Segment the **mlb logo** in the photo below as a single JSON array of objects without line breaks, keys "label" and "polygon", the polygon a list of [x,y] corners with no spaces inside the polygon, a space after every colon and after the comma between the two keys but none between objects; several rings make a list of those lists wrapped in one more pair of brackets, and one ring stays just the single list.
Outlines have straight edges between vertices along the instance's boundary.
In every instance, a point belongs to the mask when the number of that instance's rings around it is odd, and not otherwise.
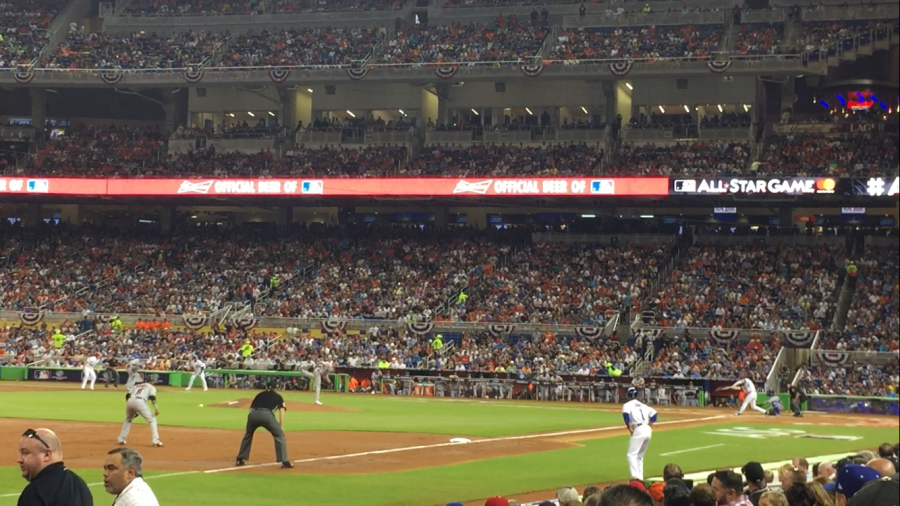
[{"label": "mlb logo", "polygon": [[28,192],[39,193],[49,193],[49,181],[45,179],[37,179],[35,180],[28,180],[26,188]]},{"label": "mlb logo", "polygon": [[306,194],[324,194],[324,182],[320,180],[314,180],[312,181],[303,181],[301,184],[301,193]]},{"label": "mlb logo", "polygon": [[697,185],[695,180],[676,180],[674,184],[674,191],[678,192],[682,192],[691,193],[696,192]]},{"label": "mlb logo", "polygon": [[605,180],[592,180],[591,183],[591,190],[590,190],[592,194],[600,194],[611,195],[615,194],[615,184],[614,180],[603,179]]}]

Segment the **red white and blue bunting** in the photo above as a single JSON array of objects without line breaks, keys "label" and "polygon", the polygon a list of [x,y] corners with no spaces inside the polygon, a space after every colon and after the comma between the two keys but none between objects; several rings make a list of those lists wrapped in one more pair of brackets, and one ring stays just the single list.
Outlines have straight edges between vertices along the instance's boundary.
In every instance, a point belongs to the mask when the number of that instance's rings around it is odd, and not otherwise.
[{"label": "red white and blue bunting", "polygon": [[576,335],[583,338],[592,339],[596,339],[601,337],[604,333],[604,328],[595,326],[576,326],[575,331]]},{"label": "red white and blue bunting", "polygon": [[343,332],[347,326],[347,322],[345,321],[334,319],[322,320],[321,326],[323,331],[330,334],[339,332]]},{"label": "red white and blue bunting", "polygon": [[25,311],[17,313],[22,324],[29,326],[33,326],[39,324],[44,318],[45,313],[43,311],[35,312],[30,312]]},{"label": "red white and blue bunting", "polygon": [[428,333],[432,331],[434,327],[434,323],[429,321],[430,322],[408,322],[407,327],[408,331],[414,334],[419,335],[423,335]]},{"label": "red white and blue bunting", "polygon": [[14,73],[14,78],[17,83],[24,84],[28,84],[33,80],[35,76],[35,72],[25,71],[18,71]]},{"label": "red white and blue bunting", "polygon": [[528,77],[537,77],[542,73],[543,69],[543,65],[522,65],[521,70],[524,75]]},{"label": "red white and blue bunting", "polygon": [[435,69],[435,76],[443,80],[450,79],[455,76],[458,71],[458,66],[447,66],[445,67],[439,67]]},{"label": "red white and blue bunting", "polygon": [[709,335],[712,339],[721,344],[727,344],[732,342],[740,336],[740,330],[715,330],[713,331],[709,331]]},{"label": "red white and blue bunting", "polygon": [[236,328],[243,331],[247,331],[252,329],[256,327],[259,321],[258,319],[251,316],[240,316],[242,317],[232,318],[232,325]]},{"label": "red white and blue bunting", "polygon": [[495,337],[499,337],[504,334],[508,334],[512,333],[515,328],[513,325],[507,324],[491,324],[488,328],[490,334]]},{"label": "red white and blue bunting", "polygon": [[291,74],[291,70],[282,68],[274,68],[269,70],[269,74],[270,80],[274,83],[279,84],[284,82],[288,79]]},{"label": "red white and blue bunting", "polygon": [[815,338],[815,332],[807,331],[790,331],[784,333],[784,345],[789,348],[810,348]]},{"label": "red white and blue bunting", "polygon": [[369,68],[347,68],[346,71],[347,74],[350,79],[356,81],[364,79],[369,73]]},{"label": "red white and blue bunting", "polygon": [[707,61],[708,68],[712,73],[719,74],[726,72],[730,68],[732,64],[732,60],[722,61],[712,61]]},{"label": "red white and blue bunting", "polygon": [[848,363],[850,358],[850,353],[843,351],[819,351],[815,352],[816,359],[822,364],[831,367],[835,367],[844,365]]},{"label": "red white and blue bunting", "polygon": [[628,60],[624,61],[619,61],[613,62],[608,64],[608,68],[611,74],[617,77],[623,77],[627,75],[632,70],[633,66],[633,61]]},{"label": "red white and blue bunting", "polygon": [[203,80],[204,75],[204,71],[201,69],[188,69],[183,73],[183,77],[186,82],[190,84],[196,84]]},{"label": "red white and blue bunting", "polygon": [[118,84],[122,81],[124,77],[124,73],[119,72],[115,71],[104,71],[99,74],[101,79],[106,85],[114,86]]},{"label": "red white and blue bunting", "polygon": [[184,326],[192,330],[198,330],[207,324],[208,320],[208,316],[203,314],[196,314],[192,315],[182,315],[182,321]]}]

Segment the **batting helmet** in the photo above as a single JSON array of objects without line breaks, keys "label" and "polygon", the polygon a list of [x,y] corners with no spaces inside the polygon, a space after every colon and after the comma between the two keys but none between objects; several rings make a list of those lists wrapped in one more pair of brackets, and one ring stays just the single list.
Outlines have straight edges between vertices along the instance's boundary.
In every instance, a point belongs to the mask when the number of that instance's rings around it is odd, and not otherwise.
[{"label": "batting helmet", "polygon": [[771,397],[775,395],[775,393],[774,389],[770,388],[766,390],[766,394]]},{"label": "batting helmet", "polygon": [[632,387],[629,387],[627,391],[627,397],[633,399],[638,397],[638,392],[636,388]]}]

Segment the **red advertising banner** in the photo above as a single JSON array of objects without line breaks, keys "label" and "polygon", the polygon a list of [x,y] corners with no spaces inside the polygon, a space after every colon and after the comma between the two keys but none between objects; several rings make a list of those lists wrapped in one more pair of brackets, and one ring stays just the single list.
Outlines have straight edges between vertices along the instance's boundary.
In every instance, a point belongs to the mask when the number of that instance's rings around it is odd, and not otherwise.
[{"label": "red advertising banner", "polygon": [[55,178],[2,177],[1,177],[0,178],[0,194],[38,194],[61,195],[107,196],[107,179]]},{"label": "red advertising banner", "polygon": [[294,196],[357,197],[376,196],[395,197],[512,196],[664,196],[669,194],[669,185],[667,177],[651,178],[438,178],[330,179],[88,179],[31,178],[0,179],[0,194],[30,194],[132,196],[180,196],[189,197],[230,195],[235,196]]}]

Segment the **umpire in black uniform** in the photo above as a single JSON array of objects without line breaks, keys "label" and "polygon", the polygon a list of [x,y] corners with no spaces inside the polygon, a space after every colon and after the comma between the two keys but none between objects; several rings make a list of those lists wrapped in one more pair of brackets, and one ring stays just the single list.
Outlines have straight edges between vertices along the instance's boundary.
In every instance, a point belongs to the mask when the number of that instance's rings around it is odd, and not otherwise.
[{"label": "umpire in black uniform", "polygon": [[[272,383],[267,383],[266,390],[260,393],[253,399],[248,416],[246,429],[236,461],[236,466],[243,466],[249,458],[253,439],[254,432],[261,427],[270,432],[274,439],[275,444],[276,460],[281,463],[281,468],[288,469],[295,467],[288,458],[286,437],[282,427],[286,410],[285,402],[281,395],[274,391]],[[279,416],[276,420],[276,411]]]}]

